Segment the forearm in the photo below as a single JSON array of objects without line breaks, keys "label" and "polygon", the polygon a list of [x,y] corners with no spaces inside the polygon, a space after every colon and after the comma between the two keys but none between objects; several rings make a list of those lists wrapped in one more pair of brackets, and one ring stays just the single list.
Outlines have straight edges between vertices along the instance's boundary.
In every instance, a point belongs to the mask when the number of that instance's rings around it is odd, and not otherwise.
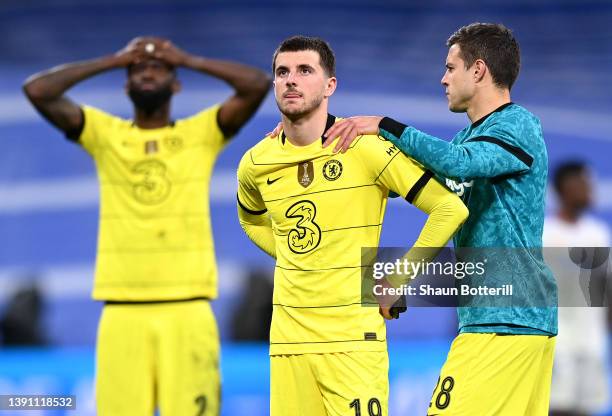
[{"label": "forearm", "polygon": [[260,93],[262,90],[267,91],[270,81],[268,75],[263,71],[250,66],[230,61],[210,59],[189,54],[184,59],[183,66],[190,69],[201,72],[222,80],[229,84],[235,90],[237,95],[248,95],[254,93]]},{"label": "forearm", "polygon": [[393,143],[402,151],[424,165],[437,174],[441,176],[454,178],[471,176],[474,173],[469,154],[462,148],[453,145],[441,139],[431,136],[412,127],[404,125],[386,117],[381,120],[379,127],[381,135],[389,140]]},{"label": "forearm", "polygon": [[70,88],[77,83],[105,71],[115,68],[119,66],[116,57],[111,55],[90,60],[66,64],[55,67],[30,76],[25,82],[23,87],[26,94],[32,101],[41,100],[51,100],[59,98]]},{"label": "forearm", "polygon": [[388,118],[383,118],[379,125],[379,133],[392,142],[401,150],[440,176],[448,178],[459,178],[465,180],[477,178],[492,178],[505,175],[523,172],[530,168],[532,160],[530,156],[519,148],[509,144],[498,138],[485,136],[473,138],[461,144],[454,144],[429,135],[412,127],[404,125]]},{"label": "forearm", "polygon": [[468,214],[468,210],[458,197],[449,193],[448,195],[438,200],[436,204],[430,209],[428,218],[414,246],[415,247],[439,249],[445,247],[448,242],[467,218]]},{"label": "forearm", "polygon": [[[411,268],[416,264],[432,261],[446,245],[466,219],[468,215],[468,211],[464,204],[454,195],[449,193],[448,195],[437,199],[434,205],[430,205],[430,201],[416,201],[415,205],[429,214],[428,218],[417,240],[407,253],[404,254],[402,261],[406,260]],[[396,275],[392,277],[388,277],[389,282],[395,287],[412,283],[417,273],[412,271],[407,275]]]}]

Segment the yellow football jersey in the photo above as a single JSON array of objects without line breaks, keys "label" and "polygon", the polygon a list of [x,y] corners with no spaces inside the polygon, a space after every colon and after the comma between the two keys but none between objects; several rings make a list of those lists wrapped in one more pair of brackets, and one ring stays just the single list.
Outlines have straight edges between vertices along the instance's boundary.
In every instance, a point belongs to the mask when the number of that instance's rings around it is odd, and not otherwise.
[{"label": "yellow football jersey", "polygon": [[[390,189],[411,202],[424,186],[436,186],[445,196],[448,192],[434,180],[428,181],[431,174],[385,139],[372,135],[359,137],[345,154],[333,154],[333,145],[323,149],[320,139],[307,146],[294,146],[282,134],[278,140],[264,139],[248,151],[241,160],[238,172],[238,201],[240,208],[251,214],[270,215],[275,240],[276,264],[274,281],[273,316],[270,337],[270,355],[358,351],[386,351],[386,335],[384,322],[376,307],[361,306],[361,248],[378,246],[387,199]],[[326,130],[335,122],[335,117],[329,115]],[[405,215],[409,221],[410,210]]]},{"label": "yellow football jersey", "polygon": [[209,184],[215,160],[226,141],[216,119],[219,106],[213,106],[189,118],[178,120],[170,126],[156,129],[139,129],[132,121],[120,118],[91,107],[83,106],[85,125],[78,141],[95,160],[100,186],[100,214],[96,271],[93,297],[100,300],[143,301],[182,299],[197,297],[216,298],[216,267],[209,211]]}]

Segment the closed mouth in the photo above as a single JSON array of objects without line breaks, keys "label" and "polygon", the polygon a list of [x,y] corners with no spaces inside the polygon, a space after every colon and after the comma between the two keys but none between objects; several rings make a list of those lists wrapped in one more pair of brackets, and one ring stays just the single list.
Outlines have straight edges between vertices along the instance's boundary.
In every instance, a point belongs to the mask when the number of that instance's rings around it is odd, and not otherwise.
[{"label": "closed mouth", "polygon": [[284,96],[282,97],[287,98],[300,98],[302,95],[296,92],[289,92],[282,95]]}]

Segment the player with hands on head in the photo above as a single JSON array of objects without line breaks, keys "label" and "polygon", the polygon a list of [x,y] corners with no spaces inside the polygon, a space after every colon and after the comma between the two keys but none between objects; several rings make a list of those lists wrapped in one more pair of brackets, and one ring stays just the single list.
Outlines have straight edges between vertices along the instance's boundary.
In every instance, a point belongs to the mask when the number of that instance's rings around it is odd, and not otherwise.
[{"label": "player with hands on head", "polygon": [[[217,327],[209,302],[217,296],[217,275],[209,210],[209,184],[215,160],[222,149],[256,111],[269,90],[270,80],[264,71],[242,64],[198,56],[181,50],[166,39],[155,37],[138,37],[119,52],[87,61],[65,64],[31,76],[23,86],[25,94],[37,110],[72,141],[83,147],[94,158],[100,184],[100,219],[93,299],[105,302],[98,329],[96,368],[96,392],[97,414],[101,416],[152,416],[158,407],[161,416],[198,414],[208,416],[218,416],[220,407],[219,343]],[[133,119],[124,119],[88,105],[77,104],[64,94],[73,86],[102,72],[122,68],[127,70],[126,92],[133,104]],[[190,117],[174,120],[171,116],[171,98],[182,88],[176,73],[179,66],[223,80],[233,89],[233,93],[223,102],[204,109]]]}]

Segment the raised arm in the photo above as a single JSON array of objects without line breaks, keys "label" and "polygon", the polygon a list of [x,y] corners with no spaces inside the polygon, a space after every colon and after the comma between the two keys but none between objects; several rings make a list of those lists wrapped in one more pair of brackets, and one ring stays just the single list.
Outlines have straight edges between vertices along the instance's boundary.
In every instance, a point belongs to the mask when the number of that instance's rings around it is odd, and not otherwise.
[{"label": "raised arm", "polygon": [[511,138],[507,132],[493,127],[486,136],[475,137],[461,144],[454,144],[427,134],[414,128],[395,121],[389,118],[384,118],[380,121],[379,128],[380,134],[392,142],[405,153],[426,166],[437,174],[444,177],[469,179],[476,178],[492,178],[522,172],[529,170],[533,161],[532,157],[523,150],[511,144]]},{"label": "raised arm", "polygon": [[250,66],[229,61],[212,59],[190,54],[175,46],[170,41],[164,40],[156,50],[155,56],[168,62],[175,66],[181,66],[221,79],[230,85],[234,90],[234,94],[222,104],[218,114],[219,127],[228,138],[237,133],[242,126],[246,123],[255,112],[265,97],[270,87],[270,78],[264,71]]},{"label": "raised arm", "polygon": [[[511,144],[512,140],[508,132],[492,128],[488,136],[476,137],[462,144],[453,144],[386,117],[374,116],[358,116],[344,119],[334,124],[326,133],[327,137],[338,137],[335,149],[345,151],[358,136],[366,134],[379,134],[393,143],[402,151],[439,175],[444,177],[468,179],[485,177],[490,178],[527,171],[531,166],[533,159],[528,153],[518,147]],[[328,145],[333,141],[327,141],[324,146]]]},{"label": "raised arm", "polygon": [[130,65],[139,61],[144,55],[144,46],[141,38],[135,38],[125,48],[115,54],[85,61],[61,65],[30,76],[23,84],[23,91],[35,108],[52,124],[66,133],[69,137],[76,138],[83,126],[83,116],[80,106],[65,95],[66,91],[76,84],[105,71]]}]

